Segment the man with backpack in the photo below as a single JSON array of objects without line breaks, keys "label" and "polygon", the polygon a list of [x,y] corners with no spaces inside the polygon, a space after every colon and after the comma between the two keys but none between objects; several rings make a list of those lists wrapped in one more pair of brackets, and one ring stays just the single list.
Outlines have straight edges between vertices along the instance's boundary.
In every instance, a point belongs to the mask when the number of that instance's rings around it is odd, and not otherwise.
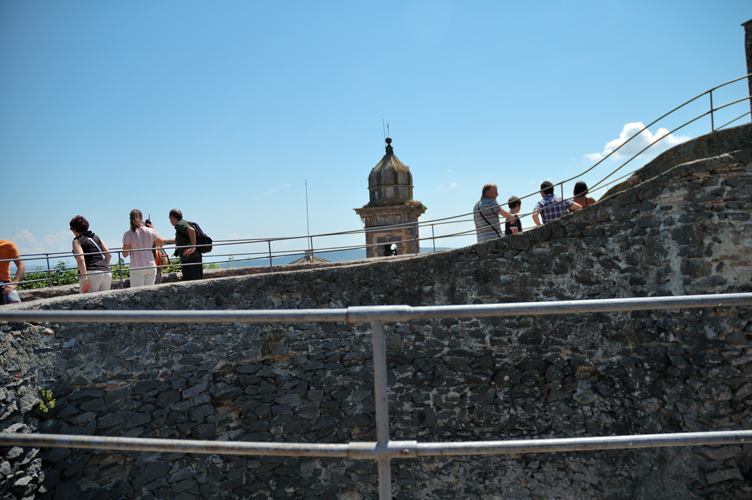
[{"label": "man with backpack", "polygon": [[175,228],[176,232],[175,239],[165,240],[165,244],[176,244],[176,249],[174,255],[179,257],[183,276],[183,281],[198,280],[203,279],[203,273],[202,256],[201,252],[197,250],[197,232],[191,224],[183,219],[182,213],[179,209],[174,209],[169,212],[169,218],[170,222]]}]

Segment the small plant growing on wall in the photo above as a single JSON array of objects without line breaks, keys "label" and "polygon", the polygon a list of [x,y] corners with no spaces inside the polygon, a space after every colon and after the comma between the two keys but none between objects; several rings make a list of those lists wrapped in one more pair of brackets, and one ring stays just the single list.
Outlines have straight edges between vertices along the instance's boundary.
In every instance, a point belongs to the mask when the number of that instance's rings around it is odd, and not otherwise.
[{"label": "small plant growing on wall", "polygon": [[40,414],[45,415],[49,412],[49,410],[55,407],[55,401],[56,401],[53,397],[52,391],[48,390],[41,390],[40,393],[40,399],[37,405]]}]

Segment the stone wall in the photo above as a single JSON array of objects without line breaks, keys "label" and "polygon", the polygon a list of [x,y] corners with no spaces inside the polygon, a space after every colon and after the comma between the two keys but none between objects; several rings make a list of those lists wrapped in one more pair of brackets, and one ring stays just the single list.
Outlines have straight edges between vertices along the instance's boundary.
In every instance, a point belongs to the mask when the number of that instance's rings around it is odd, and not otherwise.
[{"label": "stone wall", "polygon": [[[700,310],[408,322],[387,326],[392,438],[434,441],[591,436],[752,428],[752,308],[709,308]],[[323,308],[373,304],[423,305],[533,301],[751,291],[752,265],[752,148],[678,166],[586,209],[529,232],[462,249],[334,268],[240,277],[46,300],[12,307],[50,309],[230,309]],[[77,324],[3,324],[0,329],[0,425],[13,431],[247,441],[339,442],[375,440],[369,325],[288,323],[263,325]],[[286,498],[355,500],[376,497],[376,465],[366,461],[13,448],[0,450],[0,494],[8,498],[92,499],[121,498]],[[576,453],[394,460],[394,494],[397,499],[605,498],[752,498],[752,445]],[[57,405],[44,416],[36,407],[41,389],[52,390]]]}]

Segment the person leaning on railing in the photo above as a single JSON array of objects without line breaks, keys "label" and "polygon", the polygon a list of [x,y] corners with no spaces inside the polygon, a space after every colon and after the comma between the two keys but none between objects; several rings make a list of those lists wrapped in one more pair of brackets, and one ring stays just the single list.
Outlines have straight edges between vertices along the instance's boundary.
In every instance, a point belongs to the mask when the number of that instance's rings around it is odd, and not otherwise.
[{"label": "person leaning on railing", "polygon": [[[20,303],[21,300],[16,289],[17,285],[21,280],[25,271],[25,266],[16,246],[12,241],[0,240],[0,285],[2,285],[2,304]],[[11,281],[10,274],[10,262],[12,259],[17,268],[14,278]]]},{"label": "person leaning on railing", "polygon": [[523,230],[521,221],[518,214],[521,209],[521,200],[515,196],[511,196],[508,201],[509,212],[513,215],[513,219],[508,219],[505,223],[505,235],[509,236],[515,234],[522,233]]},{"label": "person leaning on railing", "polygon": [[473,210],[476,233],[478,243],[491,240],[502,236],[500,219],[498,213],[507,219],[513,219],[513,215],[502,208],[496,201],[498,194],[498,188],[496,184],[492,183],[488,183],[483,186],[481,200],[476,203]]},{"label": "person leaning on railing", "polygon": [[176,249],[174,255],[180,258],[181,268],[184,281],[197,280],[203,279],[203,272],[202,257],[201,253],[196,250],[196,234],[195,230],[188,222],[183,219],[182,212],[178,209],[174,209],[169,212],[169,219],[176,231],[176,238],[165,240],[165,244],[176,244]]},{"label": "person leaning on railing", "polygon": [[79,215],[70,220],[70,228],[74,233],[75,237],[73,241],[73,252],[77,262],[79,274],[80,293],[85,293],[110,290],[112,277],[109,266],[111,255],[110,251],[101,239],[89,230],[89,222],[83,217]]},{"label": "person leaning on railing", "polygon": [[548,181],[544,181],[541,185],[541,189],[540,193],[543,199],[538,202],[535,207],[533,213],[533,220],[537,226],[542,225],[538,216],[542,216],[543,224],[550,222],[559,218],[566,214],[567,210],[572,211],[580,210],[583,206],[570,200],[562,200],[561,197],[554,195],[554,187],[552,183]]},{"label": "person leaning on railing", "polygon": [[571,200],[575,203],[579,204],[583,208],[595,204],[596,200],[593,198],[588,196],[588,187],[586,183],[582,181],[578,181],[575,185],[573,193],[574,198]]},{"label": "person leaning on railing", "polygon": [[157,270],[154,252],[151,249],[153,243],[160,247],[165,243],[154,229],[146,227],[143,223],[143,215],[140,210],[135,209],[130,212],[130,230],[123,234],[123,257],[130,257],[130,288],[155,284]]}]

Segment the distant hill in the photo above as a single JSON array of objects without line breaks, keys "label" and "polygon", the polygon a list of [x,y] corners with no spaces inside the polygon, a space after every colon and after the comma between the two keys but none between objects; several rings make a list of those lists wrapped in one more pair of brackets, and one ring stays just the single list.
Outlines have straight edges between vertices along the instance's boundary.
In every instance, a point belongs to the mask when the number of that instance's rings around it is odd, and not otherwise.
[{"label": "distant hill", "polygon": [[[328,252],[324,252],[314,251],[314,255],[332,262],[339,262],[366,259],[366,249],[353,249],[351,250],[340,250]],[[239,267],[268,266],[269,262],[268,258],[264,259],[256,259],[252,261],[243,260],[239,260],[228,263],[221,263],[219,267]],[[291,255],[280,257],[273,257],[272,262],[275,266],[288,264],[304,257],[304,254],[299,254]],[[431,249],[422,248],[420,253],[428,253],[434,251]],[[448,247],[437,247],[435,251],[447,250],[452,249]]]}]

